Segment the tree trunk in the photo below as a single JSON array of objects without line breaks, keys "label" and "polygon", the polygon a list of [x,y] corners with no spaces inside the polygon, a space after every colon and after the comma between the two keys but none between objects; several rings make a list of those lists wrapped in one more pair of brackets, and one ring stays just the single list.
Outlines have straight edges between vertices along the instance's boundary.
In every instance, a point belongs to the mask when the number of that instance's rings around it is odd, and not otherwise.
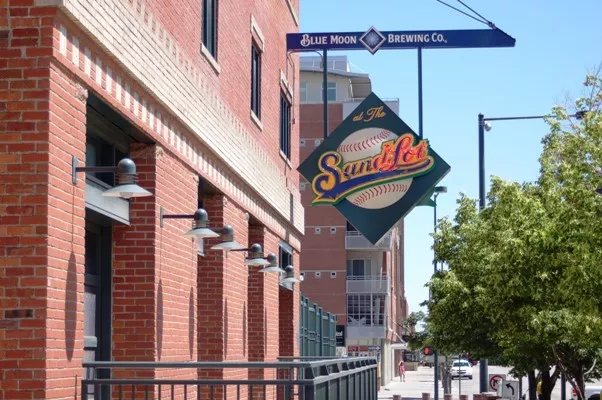
[{"label": "tree trunk", "polygon": [[584,378],[585,380],[583,368],[579,368],[573,371],[568,371],[573,375],[571,380],[576,391],[577,396],[579,400],[585,400],[585,385]]},{"label": "tree trunk", "polygon": [[451,394],[451,381],[450,370],[448,366],[447,362],[442,364],[440,369],[442,378],[442,382],[444,391],[444,394]]},{"label": "tree trunk", "polygon": [[529,400],[538,400],[537,397],[537,390],[536,392],[537,383],[536,378],[535,371],[530,371],[527,373],[528,385],[528,396]]},{"label": "tree trunk", "polygon": [[550,400],[552,390],[554,386],[554,382],[552,380],[549,369],[547,370],[541,370],[542,390],[541,399],[539,400]]}]

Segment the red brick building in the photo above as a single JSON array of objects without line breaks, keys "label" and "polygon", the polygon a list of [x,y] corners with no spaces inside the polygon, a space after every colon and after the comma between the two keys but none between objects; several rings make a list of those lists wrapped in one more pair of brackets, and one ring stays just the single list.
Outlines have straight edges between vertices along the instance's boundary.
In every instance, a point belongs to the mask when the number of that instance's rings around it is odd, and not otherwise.
[{"label": "red brick building", "polygon": [[[279,285],[279,276],[244,265],[245,252],[210,250],[219,238],[196,242],[185,236],[193,219],[161,219],[161,213],[192,215],[200,206],[208,211],[210,228],[218,230],[228,223],[234,228],[234,239],[245,246],[261,243],[264,254],[275,253],[283,264],[299,265],[300,238],[304,231],[304,217],[298,186],[299,130],[294,117],[299,112],[295,85],[299,80],[298,58],[286,56],[285,33],[298,31],[298,0],[182,0],[177,2],[161,0],[0,0],[0,322],[0,399],[62,399],[78,397],[84,360],[138,361],[275,360],[277,356],[298,354],[299,288]],[[136,163],[140,185],[153,195],[129,200],[101,196],[114,184],[114,174],[76,172],[73,180],[73,157],[82,165],[111,167],[126,156]],[[149,377],[194,378],[197,372],[150,371]]]},{"label": "red brick building", "polygon": [[[390,344],[401,341],[401,324],[407,312],[404,290],[403,247],[403,219],[374,246],[362,235],[332,206],[311,206],[314,195],[308,182],[301,182],[302,199],[306,214],[305,234],[302,240],[301,273],[304,277],[303,294],[320,304],[324,310],[336,314],[339,333],[344,331],[346,350],[348,354],[378,356],[381,362],[381,384],[387,384],[395,374],[394,354]],[[303,57],[301,58],[300,97],[300,142],[301,160],[311,153],[322,143],[324,118],[322,98],[323,73],[320,56]],[[328,64],[328,127],[330,133],[351,113],[372,90],[371,80],[368,74],[350,72],[346,56],[330,56]],[[399,113],[399,99],[384,100],[394,112]]]}]

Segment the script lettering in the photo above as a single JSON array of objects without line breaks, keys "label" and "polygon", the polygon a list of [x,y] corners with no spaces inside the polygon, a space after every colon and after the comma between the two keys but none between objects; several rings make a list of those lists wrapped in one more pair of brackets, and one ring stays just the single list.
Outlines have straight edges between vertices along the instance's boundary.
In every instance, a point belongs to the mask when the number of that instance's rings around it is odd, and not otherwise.
[{"label": "script lettering", "polygon": [[366,109],[366,114],[364,117],[364,111],[360,112],[359,114],[354,116],[353,119],[354,122],[369,122],[375,119],[383,118],[386,114],[384,111],[384,106],[380,106],[378,107],[374,107],[367,110]]},{"label": "script lettering", "polygon": [[384,107],[385,106],[381,106],[373,108],[367,110],[367,115],[364,121],[367,122],[372,121],[370,120],[381,118],[385,116],[387,114],[383,111]]},{"label": "script lettering", "polygon": [[[318,161],[318,166],[321,172],[313,179],[312,188],[316,196],[312,204],[336,204],[353,192],[388,182],[419,176],[428,172],[434,165],[434,158],[428,155],[428,144],[426,140],[421,140],[414,146],[414,134],[406,133],[395,139],[382,143],[380,153],[372,157],[343,163],[343,157],[336,151],[330,151],[323,154]],[[377,118],[378,112],[382,112],[382,107],[372,109],[367,118]]]}]

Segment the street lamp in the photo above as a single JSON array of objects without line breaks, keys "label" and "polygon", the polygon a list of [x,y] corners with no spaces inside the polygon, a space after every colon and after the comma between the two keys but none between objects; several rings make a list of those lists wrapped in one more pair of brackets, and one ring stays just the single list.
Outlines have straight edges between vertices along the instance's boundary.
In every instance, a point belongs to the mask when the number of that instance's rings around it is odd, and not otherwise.
[{"label": "street lamp", "polygon": [[[447,186],[436,186],[433,193],[433,197],[434,221],[434,233],[438,232],[437,231],[437,198],[439,194],[443,193],[447,193]],[[438,356],[438,352],[439,351],[435,350],[434,355],[434,400],[438,400],[439,394],[439,390],[438,377],[439,373]],[[437,274],[437,263],[435,257],[433,257],[433,261],[434,273]]]},{"label": "street lamp", "polygon": [[[507,117],[485,118],[483,114],[478,114],[478,128],[479,135],[478,139],[479,143],[479,208],[482,209],[485,207],[485,176],[484,153],[484,135],[485,131],[489,132],[492,128],[491,121],[520,120],[543,119],[549,116],[544,115],[532,116]],[[581,110],[569,116],[580,120],[584,118],[586,111]],[[483,377],[481,377],[481,381],[483,381]]]},{"label": "street lamp", "polygon": [[[485,131],[489,132],[492,128],[491,121],[520,120],[543,119],[547,117],[546,115],[509,117],[485,118],[481,112],[478,116],[478,137],[479,159],[479,209],[482,210],[485,206],[486,197],[485,196],[485,175],[484,152],[484,135]],[[480,392],[488,392],[488,359],[483,359],[479,361],[480,384]],[[585,111],[579,111],[574,114],[569,116],[579,120],[584,119]]]}]

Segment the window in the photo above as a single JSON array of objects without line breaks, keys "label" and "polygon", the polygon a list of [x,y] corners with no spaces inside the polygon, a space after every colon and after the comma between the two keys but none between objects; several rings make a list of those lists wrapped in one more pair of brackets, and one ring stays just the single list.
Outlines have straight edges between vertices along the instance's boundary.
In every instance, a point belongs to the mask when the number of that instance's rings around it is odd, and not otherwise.
[{"label": "window", "polygon": [[257,118],[260,119],[261,117],[260,113],[261,109],[261,54],[255,43],[253,42],[251,52],[252,57],[251,64],[251,109]]},{"label": "window", "polygon": [[[337,89],[336,82],[327,82],[327,95],[328,101],[336,101],[337,99]],[[323,85],[322,87],[322,99],[323,97]]]},{"label": "window", "polygon": [[217,59],[217,0],[203,0],[203,4],[202,43],[214,59]]},{"label": "window", "polygon": [[365,277],[372,276],[372,267],[370,259],[361,259],[359,260],[347,260],[347,275],[348,279],[365,279]]},{"label": "window", "polygon": [[290,159],[290,143],[291,139],[290,124],[290,116],[291,106],[288,100],[283,93],[281,93],[280,106],[280,149],[287,159]]},{"label": "window", "polygon": [[305,139],[300,139],[300,147],[305,147]]},{"label": "window", "polygon": [[380,294],[347,295],[347,307],[348,325],[353,326],[384,326],[385,317],[385,295]]},{"label": "window", "polygon": [[284,270],[287,266],[292,265],[293,265],[293,260],[292,249],[288,244],[281,242],[279,246],[279,264],[280,268]]},{"label": "window", "polygon": [[330,274],[330,276],[333,280],[335,277],[336,279],[337,273],[336,271],[332,271]]},{"label": "window", "polygon": [[321,271],[316,271],[315,274],[316,279],[319,279],[321,276]]},{"label": "window", "polygon": [[316,234],[320,234],[321,232],[321,228],[319,227],[318,227],[314,228],[315,235]]},{"label": "window", "polygon": [[301,81],[300,84],[300,102],[307,102],[308,100],[308,82],[306,81]]},{"label": "window", "polygon": [[330,232],[331,234],[335,234],[336,232],[336,227],[330,227]]}]

